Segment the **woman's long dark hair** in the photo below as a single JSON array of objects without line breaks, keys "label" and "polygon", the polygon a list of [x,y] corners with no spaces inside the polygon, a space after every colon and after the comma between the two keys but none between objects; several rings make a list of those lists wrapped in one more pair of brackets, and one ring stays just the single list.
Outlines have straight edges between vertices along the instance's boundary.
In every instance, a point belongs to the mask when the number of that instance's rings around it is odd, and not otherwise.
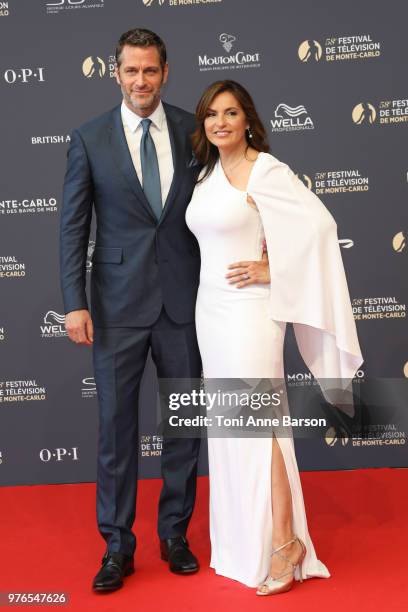
[{"label": "woman's long dark hair", "polygon": [[205,180],[212,172],[218,160],[219,156],[218,148],[209,141],[205,133],[204,122],[211,104],[216,96],[222,93],[227,92],[231,93],[236,99],[242,108],[250,127],[252,138],[250,138],[247,130],[246,135],[247,145],[260,152],[269,152],[269,147],[265,129],[260,119],[251,96],[248,92],[242,85],[235,81],[229,80],[221,80],[213,83],[206,88],[199,101],[196,110],[196,118],[197,126],[195,131],[192,136],[192,145],[194,154],[197,160],[201,165],[206,167],[205,171],[199,182]]}]

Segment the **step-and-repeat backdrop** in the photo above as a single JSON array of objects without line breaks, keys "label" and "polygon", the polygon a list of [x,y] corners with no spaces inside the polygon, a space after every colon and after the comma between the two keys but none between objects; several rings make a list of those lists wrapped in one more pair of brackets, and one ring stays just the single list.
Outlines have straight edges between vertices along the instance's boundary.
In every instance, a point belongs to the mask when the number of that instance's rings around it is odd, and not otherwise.
[{"label": "step-and-repeat backdrop", "polygon": [[[0,484],[78,482],[96,479],[97,398],[89,349],[72,344],[66,337],[59,285],[58,234],[63,178],[71,129],[119,103],[121,94],[114,78],[114,48],[120,33],[134,27],[147,27],[159,33],[168,45],[170,76],[163,98],[192,112],[203,89],[214,80],[228,78],[240,81],[251,91],[269,135],[272,153],[291,166],[309,188],[319,195],[338,223],[340,242],[365,362],[354,382],[359,393],[368,388],[373,406],[380,401],[389,414],[381,423],[371,422],[370,436],[341,435],[335,426],[311,440],[299,440],[297,446],[300,469],[338,469],[375,466],[408,466],[407,447],[400,414],[407,404],[403,394],[408,368],[406,305],[407,245],[407,155],[408,87],[405,83],[408,5],[400,0],[393,3],[345,0],[274,2],[270,0],[11,0],[0,3],[1,173],[0,206]],[[145,373],[140,410],[140,477],[159,476],[161,444],[155,425],[155,376],[150,362]],[[289,333],[285,352],[288,389],[294,392],[315,392],[315,384],[300,358]],[[87,276],[92,274],[93,235],[89,238]],[[207,470],[204,450],[201,471]]]}]

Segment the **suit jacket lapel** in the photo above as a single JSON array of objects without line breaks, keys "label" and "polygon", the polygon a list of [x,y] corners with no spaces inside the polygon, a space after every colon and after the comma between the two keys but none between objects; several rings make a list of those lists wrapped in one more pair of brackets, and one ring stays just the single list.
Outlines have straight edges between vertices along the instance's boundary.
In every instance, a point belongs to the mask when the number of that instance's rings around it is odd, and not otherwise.
[{"label": "suit jacket lapel", "polygon": [[152,219],[157,222],[156,218],[144,193],[135,169],[133,163],[127,143],[123,127],[120,109],[120,105],[113,110],[113,118],[111,127],[110,142],[112,153],[119,169],[123,174],[130,187],[131,187],[136,197],[144,207]]}]

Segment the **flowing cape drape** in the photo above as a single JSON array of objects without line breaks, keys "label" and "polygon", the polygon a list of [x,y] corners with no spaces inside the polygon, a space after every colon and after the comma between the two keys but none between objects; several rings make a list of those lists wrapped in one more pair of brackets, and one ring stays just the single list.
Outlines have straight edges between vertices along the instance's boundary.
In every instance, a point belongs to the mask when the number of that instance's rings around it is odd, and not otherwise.
[{"label": "flowing cape drape", "polygon": [[337,236],[337,226],[332,216],[318,197],[303,184],[288,166],[270,155],[261,155],[252,170],[247,189],[248,195],[253,198],[261,216],[267,245],[271,278],[270,315],[273,319],[292,323],[300,353],[307,366],[319,383],[327,399],[334,402],[334,395],[328,392],[335,382],[343,389],[347,388],[363,361],[358,340],[343,263]]}]

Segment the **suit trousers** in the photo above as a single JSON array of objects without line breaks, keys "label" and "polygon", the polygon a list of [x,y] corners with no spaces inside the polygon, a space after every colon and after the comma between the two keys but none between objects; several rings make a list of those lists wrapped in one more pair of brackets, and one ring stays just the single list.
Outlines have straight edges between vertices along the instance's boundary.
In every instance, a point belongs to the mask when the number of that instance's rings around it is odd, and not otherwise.
[{"label": "suit trousers", "polygon": [[[138,426],[138,409],[140,384],[149,350],[156,366],[158,378],[201,379],[201,362],[194,323],[178,324],[172,321],[163,308],[156,322],[152,326],[127,328],[121,327],[95,328],[93,348],[94,370],[99,402],[99,423],[97,481],[97,516],[99,531],[106,541],[109,552],[119,552],[132,556],[136,546],[136,538],[132,531],[135,515],[137,488],[139,443]],[[163,484],[159,502],[158,525],[159,538],[164,539],[185,535],[195,503],[197,467],[200,442],[199,438],[164,438],[161,460]]]}]

